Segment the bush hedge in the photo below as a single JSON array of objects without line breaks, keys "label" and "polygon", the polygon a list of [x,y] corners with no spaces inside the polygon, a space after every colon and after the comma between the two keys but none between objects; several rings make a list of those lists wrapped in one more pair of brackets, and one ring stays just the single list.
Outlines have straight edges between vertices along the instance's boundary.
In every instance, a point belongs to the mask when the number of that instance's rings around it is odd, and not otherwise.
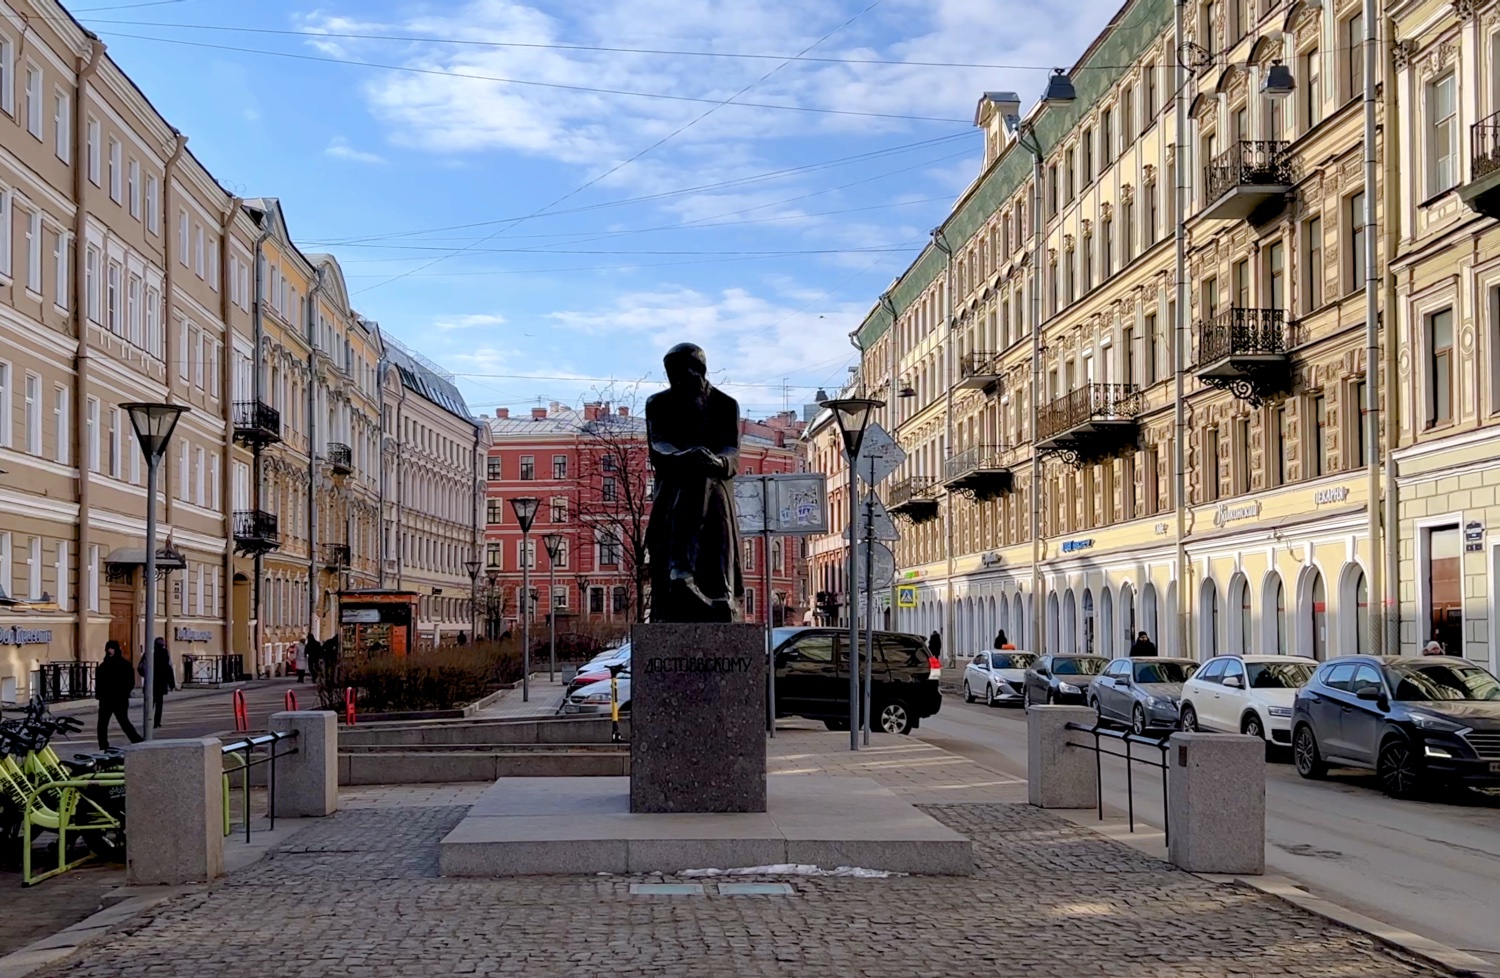
[{"label": "bush hedge", "polygon": [[482,642],[412,653],[402,657],[384,656],[367,658],[345,657],[319,677],[318,686],[323,708],[343,711],[345,688],[355,688],[359,711],[394,712],[458,708],[480,699],[501,685],[520,681],[522,670],[520,646],[516,641]]}]

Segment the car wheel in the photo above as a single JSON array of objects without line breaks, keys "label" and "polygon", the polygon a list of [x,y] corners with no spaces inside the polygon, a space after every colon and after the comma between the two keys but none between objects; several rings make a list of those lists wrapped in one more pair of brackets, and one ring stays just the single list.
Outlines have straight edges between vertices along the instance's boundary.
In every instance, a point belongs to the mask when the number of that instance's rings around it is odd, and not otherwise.
[{"label": "car wheel", "polygon": [[1393,798],[1404,799],[1412,798],[1421,793],[1423,786],[1423,774],[1419,760],[1410,742],[1402,738],[1392,738],[1382,746],[1377,761],[1377,771],[1383,790]]},{"label": "car wheel", "polygon": [[1304,724],[1297,727],[1293,739],[1294,764],[1300,777],[1308,779],[1321,779],[1326,773],[1327,767],[1321,756],[1314,734],[1310,726]]},{"label": "car wheel", "polygon": [[899,701],[892,701],[882,708],[879,715],[879,728],[886,733],[897,734],[909,734],[914,725],[909,711],[905,704]]},{"label": "car wheel", "polygon": [[1184,704],[1181,709],[1179,724],[1180,728],[1183,732],[1199,732],[1198,719],[1195,710],[1191,704]]},{"label": "car wheel", "polygon": [[970,686],[966,679],[963,686],[964,703],[972,703],[976,700],[971,691]]},{"label": "car wheel", "polygon": [[1089,704],[1096,714],[1096,726],[1104,726],[1106,721],[1103,715],[1101,706],[1097,698],[1091,698]]},{"label": "car wheel", "polygon": [[987,683],[985,691],[985,703],[987,707],[993,708],[996,704],[995,690],[992,684]]},{"label": "car wheel", "polygon": [[1266,737],[1262,722],[1257,714],[1251,713],[1246,715],[1242,721],[1242,734],[1259,738],[1265,741]]},{"label": "car wheel", "polygon": [[1140,705],[1136,705],[1132,710],[1131,733],[1139,736],[1143,736],[1147,728],[1147,722],[1144,710]]}]

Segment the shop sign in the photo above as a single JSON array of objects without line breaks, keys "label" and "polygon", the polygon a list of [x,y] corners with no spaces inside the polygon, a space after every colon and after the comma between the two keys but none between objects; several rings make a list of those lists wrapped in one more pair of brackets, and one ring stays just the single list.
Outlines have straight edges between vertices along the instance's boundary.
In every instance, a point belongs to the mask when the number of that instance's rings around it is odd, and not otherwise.
[{"label": "shop sign", "polygon": [[1061,545],[1061,552],[1066,553],[1070,553],[1082,550],[1090,549],[1094,546],[1095,542],[1091,537],[1086,539],[1064,541]]},{"label": "shop sign", "polygon": [[1234,505],[1222,504],[1217,508],[1214,518],[1214,526],[1220,526],[1237,521],[1258,518],[1261,513],[1261,504],[1258,500],[1250,503]]},{"label": "shop sign", "polygon": [[1159,522],[1154,525],[1154,531],[1156,535],[1162,536],[1167,535],[1169,527],[1167,522]]},{"label": "shop sign", "polygon": [[907,570],[901,574],[901,578],[905,580],[909,580],[921,578],[926,576],[926,570],[913,570]]},{"label": "shop sign", "polygon": [[176,626],[174,632],[176,642],[197,643],[211,642],[213,636],[210,631],[182,626]]},{"label": "shop sign", "polygon": [[53,634],[51,629],[28,629],[17,626],[0,627],[0,645],[20,646],[46,644],[51,643]]},{"label": "shop sign", "polygon": [[980,561],[982,567],[987,568],[997,567],[1003,563],[1003,558],[997,552],[987,552],[982,555]]},{"label": "shop sign", "polygon": [[1322,505],[1334,503],[1342,503],[1348,499],[1350,492],[1348,487],[1340,486],[1321,489],[1315,493],[1314,500],[1315,505]]},{"label": "shop sign", "polygon": [[342,609],[341,620],[343,624],[379,624],[381,620],[380,610],[376,608],[366,609]]},{"label": "shop sign", "polygon": [[1484,532],[1483,524],[1478,521],[1470,521],[1464,526],[1465,552],[1482,552],[1483,548]]}]

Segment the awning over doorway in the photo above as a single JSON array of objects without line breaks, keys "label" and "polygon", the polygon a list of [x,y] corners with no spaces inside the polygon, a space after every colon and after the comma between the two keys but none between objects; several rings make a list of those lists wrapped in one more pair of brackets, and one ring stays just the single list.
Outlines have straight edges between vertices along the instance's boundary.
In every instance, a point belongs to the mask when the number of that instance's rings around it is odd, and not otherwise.
[{"label": "awning over doorway", "polygon": [[[143,546],[139,548],[119,548],[111,551],[105,559],[106,564],[125,567],[142,566],[146,563],[147,552]],[[168,549],[160,549],[157,553],[156,563],[159,570],[180,570],[185,568],[186,562],[183,554],[179,551]]]}]

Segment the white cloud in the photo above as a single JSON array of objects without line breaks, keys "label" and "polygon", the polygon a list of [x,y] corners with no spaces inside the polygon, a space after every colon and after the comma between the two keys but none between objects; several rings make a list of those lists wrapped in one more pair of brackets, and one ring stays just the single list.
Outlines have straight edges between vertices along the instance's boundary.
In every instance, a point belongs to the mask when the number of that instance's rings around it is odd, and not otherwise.
[{"label": "white cloud", "polygon": [[385,159],[378,154],[357,148],[350,144],[346,138],[341,136],[334,136],[324,151],[324,155],[331,157],[364,163],[375,164],[386,163]]},{"label": "white cloud", "polygon": [[446,317],[434,321],[433,325],[435,329],[445,332],[483,328],[497,327],[508,322],[504,316],[495,314],[465,314],[456,316]]}]

